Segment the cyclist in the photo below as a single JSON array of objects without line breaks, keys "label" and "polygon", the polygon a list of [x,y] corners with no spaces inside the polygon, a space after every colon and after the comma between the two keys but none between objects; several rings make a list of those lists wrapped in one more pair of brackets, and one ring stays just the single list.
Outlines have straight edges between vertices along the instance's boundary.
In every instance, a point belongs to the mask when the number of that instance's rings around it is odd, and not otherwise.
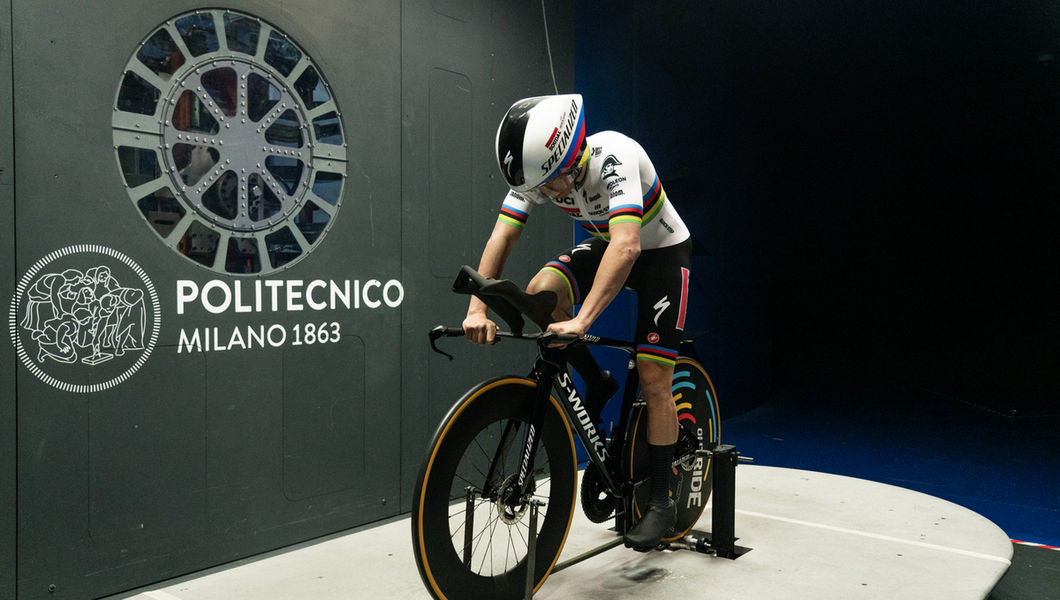
[{"label": "cyclist", "polygon": [[[556,333],[583,335],[624,286],[637,291],[637,370],[648,409],[648,437],[651,468],[651,501],[643,519],[624,536],[627,546],[644,550],[656,546],[674,527],[677,509],[669,496],[671,465],[679,428],[671,388],[674,364],[684,325],[688,289],[691,241],[688,229],[665,194],[649,157],[637,142],[617,132],[605,131],[586,137],[582,96],[574,94],[527,98],[514,103],[501,121],[496,138],[497,163],[510,188],[503,202],[497,221],[483,251],[478,270],[485,277],[499,278],[512,249],[519,238],[533,206],[550,202],[567,212],[592,238],[554,256],[530,281],[527,292],[554,291],[559,300],[551,323],[538,324]],[[594,424],[604,403],[617,388],[609,373],[601,372],[585,346],[573,347],[570,361],[589,386],[588,400]],[[486,305],[472,296],[463,326],[467,339],[477,343],[494,343],[497,326],[486,315]],[[575,315],[571,312],[576,304],[582,305]]]}]

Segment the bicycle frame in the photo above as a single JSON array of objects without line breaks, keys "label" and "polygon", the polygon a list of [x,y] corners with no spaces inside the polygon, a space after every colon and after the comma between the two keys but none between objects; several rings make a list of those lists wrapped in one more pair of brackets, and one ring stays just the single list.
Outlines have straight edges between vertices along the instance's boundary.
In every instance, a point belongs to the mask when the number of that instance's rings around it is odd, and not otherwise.
[{"label": "bicycle frame", "polygon": [[[639,383],[635,360],[635,345],[629,342],[587,334],[579,338],[547,332],[523,335],[524,315],[544,329],[555,305],[555,294],[549,291],[529,295],[510,281],[487,279],[470,267],[463,266],[453,286],[453,292],[475,295],[512,327],[510,332],[497,332],[496,336],[536,341],[539,348],[538,357],[529,377],[538,383],[531,420],[521,447],[521,461],[515,485],[519,498],[508,497],[503,500],[514,507],[529,495],[534,462],[551,392],[556,392],[565,417],[582,442],[590,460],[596,467],[607,490],[614,496],[627,502],[637,481],[616,481],[621,451],[629,441],[627,435]],[[611,445],[606,441],[587,413],[585,401],[574,385],[563,347],[568,344],[600,345],[625,351],[627,358],[627,374],[618,426],[611,431]],[[430,333],[431,349],[452,359],[450,355],[438,349],[434,342],[440,337],[464,336],[463,329],[438,326]],[[510,428],[504,432],[504,442],[498,448],[498,453],[503,451],[512,432]],[[495,473],[491,469],[484,487],[491,487]],[[500,464],[495,455],[493,464]]]},{"label": "bicycle frame", "polygon": [[[528,374],[493,377],[471,388],[453,407],[437,430],[420,472],[413,508],[412,530],[419,573],[435,597],[489,597],[502,588],[513,597],[524,579],[527,598],[555,567],[568,533],[579,494],[574,438],[581,440],[588,466],[579,486],[583,510],[592,522],[601,523],[613,517],[614,529],[622,536],[641,516],[651,478],[646,432],[648,425],[647,404],[640,399],[635,344],[592,335],[572,336],[547,332],[557,300],[551,290],[528,294],[510,281],[489,279],[464,266],[454,283],[453,292],[475,295],[509,326],[506,331],[489,330],[498,338],[510,338],[537,343],[537,355]],[[706,478],[710,464],[698,462],[712,451],[704,449],[704,429],[717,415],[712,383],[695,361],[678,357],[678,362],[692,367],[675,375],[671,389],[690,388],[674,395],[679,431],[673,461],[679,477],[670,483],[671,493],[686,499]],[[627,369],[618,418],[605,426],[598,425],[596,387],[575,386],[574,370],[585,376],[584,345],[599,345],[624,351]],[[682,537],[700,516],[701,502],[679,504],[680,532],[675,531],[673,540]],[[441,337],[467,337],[463,328],[436,326],[429,334],[432,350],[453,358],[434,344]],[[526,317],[543,332],[522,333]],[[609,389],[614,385],[609,377],[602,378]]]},{"label": "bicycle frame", "polygon": [[612,461],[620,459],[611,453],[625,446],[626,431],[638,384],[637,373],[633,359],[634,349],[630,343],[586,334],[583,343],[607,346],[624,351],[628,356],[626,381],[618,426],[612,429],[610,440],[621,440],[616,448],[611,446],[589,416],[585,402],[575,385],[565,358],[565,351],[560,348],[550,348],[539,340],[540,353],[530,377],[538,382],[532,421],[522,446],[523,458],[520,468],[518,484],[523,494],[529,493],[524,477],[533,470],[533,460],[536,455],[537,445],[536,433],[542,425],[548,404],[548,395],[554,391],[559,399],[566,418],[581,441],[590,461],[595,464],[608,490],[617,497],[623,497],[623,488],[612,476]]}]

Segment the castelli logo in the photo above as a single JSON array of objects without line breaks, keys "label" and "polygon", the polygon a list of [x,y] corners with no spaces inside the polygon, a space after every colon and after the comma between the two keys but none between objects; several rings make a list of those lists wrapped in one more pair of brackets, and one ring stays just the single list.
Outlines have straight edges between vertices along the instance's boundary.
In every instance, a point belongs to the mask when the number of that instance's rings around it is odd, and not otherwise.
[{"label": "castelli logo", "polygon": [[571,257],[568,255],[561,255],[559,258],[560,261],[564,263],[568,263],[571,261]]},{"label": "castelli logo", "polygon": [[648,342],[654,344],[659,342],[660,338],[659,334],[653,332],[649,334],[647,338]]}]

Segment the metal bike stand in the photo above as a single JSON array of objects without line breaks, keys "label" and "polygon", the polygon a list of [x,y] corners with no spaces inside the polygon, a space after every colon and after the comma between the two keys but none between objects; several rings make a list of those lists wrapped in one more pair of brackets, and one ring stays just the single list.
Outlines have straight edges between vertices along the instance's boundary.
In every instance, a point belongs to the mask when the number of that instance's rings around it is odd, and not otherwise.
[{"label": "metal bike stand", "polygon": [[732,445],[723,445],[713,450],[713,491],[712,522],[713,536],[711,542],[717,556],[730,559],[736,559],[735,534],[735,494],[736,490],[735,471],[740,459],[739,454]]},{"label": "metal bike stand", "polygon": [[704,455],[711,456],[714,461],[712,471],[712,526],[713,532],[692,531],[681,540],[669,543],[668,547],[674,549],[687,549],[728,559],[736,559],[751,549],[736,546],[735,519],[736,466],[741,462],[753,462],[752,458],[740,456],[733,445],[721,445],[712,450],[701,450]]},{"label": "metal bike stand", "polygon": [[532,600],[535,576],[537,531],[538,511],[539,507],[545,504],[537,499],[530,502],[529,530],[529,534],[527,560],[527,571],[524,595],[524,600]]},{"label": "metal bike stand", "polygon": [[466,493],[465,516],[465,526],[463,552],[463,560],[465,567],[471,567],[473,533],[474,523],[474,498],[477,492],[473,486],[469,486],[465,489]]},{"label": "metal bike stand", "polygon": [[[701,450],[702,456],[710,456],[714,461],[712,472],[712,523],[713,533],[693,530],[681,540],[661,544],[659,549],[685,549],[732,560],[738,558],[752,549],[735,545],[735,518],[736,466],[741,462],[753,462],[753,458],[741,456],[733,445],[721,445],[712,450]],[[530,506],[530,529],[527,560],[528,567],[524,600],[532,600],[536,548],[538,508],[544,504],[535,500]],[[555,573],[614,548],[624,544],[623,533],[615,528],[619,535],[616,539],[556,565],[552,572]]]}]

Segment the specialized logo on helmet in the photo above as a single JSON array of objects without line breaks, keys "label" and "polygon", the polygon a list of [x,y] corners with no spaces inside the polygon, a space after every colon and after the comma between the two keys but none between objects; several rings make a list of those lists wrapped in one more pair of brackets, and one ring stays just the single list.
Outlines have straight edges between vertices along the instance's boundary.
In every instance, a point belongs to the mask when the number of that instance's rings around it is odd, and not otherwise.
[{"label": "specialized logo on helmet", "polygon": [[541,165],[542,173],[547,174],[551,172],[562,158],[562,156],[567,149],[576,131],[578,120],[578,104],[576,100],[572,100],[568,111],[560,125],[553,133],[546,145],[552,152],[545,162]]},{"label": "specialized logo on helmet", "polygon": [[509,149],[504,159],[504,162],[509,179],[512,177],[511,170],[512,165],[514,158]]}]

